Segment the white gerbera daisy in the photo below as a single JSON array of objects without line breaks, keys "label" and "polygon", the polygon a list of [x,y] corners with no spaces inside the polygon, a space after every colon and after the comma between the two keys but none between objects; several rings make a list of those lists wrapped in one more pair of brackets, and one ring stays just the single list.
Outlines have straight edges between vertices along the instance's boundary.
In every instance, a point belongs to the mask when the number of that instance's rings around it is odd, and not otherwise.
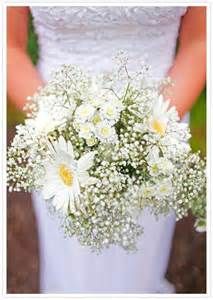
[{"label": "white gerbera daisy", "polygon": [[92,167],[95,152],[90,152],[82,156],[79,160],[75,160],[72,145],[70,141],[66,142],[64,138],[61,135],[58,140],[59,141],[47,144],[50,152],[49,158],[45,165],[45,170],[46,172],[44,180],[42,192],[44,199],[52,199],[52,203],[56,209],[64,212],[65,214],[69,208],[72,212],[76,212],[76,206],[75,204],[80,194],[80,187],[84,187],[91,184],[96,183],[95,178],[89,176],[87,170]]},{"label": "white gerbera daisy", "polygon": [[114,127],[109,123],[105,121],[101,121],[103,122],[99,122],[96,127],[96,135],[99,140],[103,142],[110,142],[110,143],[118,141],[117,140],[117,135]]},{"label": "white gerbera daisy", "polygon": [[164,136],[166,131],[168,120],[168,116],[169,110],[168,112],[169,105],[169,101],[166,101],[164,100],[162,95],[160,95],[158,99],[153,105],[152,115],[149,119],[148,123],[149,129],[155,133],[160,134],[158,135]]}]

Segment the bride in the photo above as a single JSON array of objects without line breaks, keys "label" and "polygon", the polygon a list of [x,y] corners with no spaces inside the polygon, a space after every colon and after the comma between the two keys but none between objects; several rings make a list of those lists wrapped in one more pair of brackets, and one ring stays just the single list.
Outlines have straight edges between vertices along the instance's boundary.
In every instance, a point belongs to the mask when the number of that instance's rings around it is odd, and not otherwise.
[{"label": "bride", "polygon": [[[109,7],[70,7],[42,7],[35,6],[31,7],[8,7],[8,93],[9,97],[18,108],[22,108],[27,96],[32,94],[50,77],[50,72],[63,63],[77,64],[95,73],[110,70],[112,57],[121,49],[127,52],[131,59],[135,61],[145,57],[147,61],[152,67],[153,76],[161,78],[168,74],[176,84],[164,90],[165,95],[177,109],[181,118],[189,111],[204,85],[205,81],[205,7],[130,7]],[[158,221],[147,210],[142,217],[142,224],[144,228],[144,234],[141,238],[138,245],[139,250],[135,253],[129,255],[122,249],[114,246],[99,255],[95,254],[84,248],[74,239],[65,239],[56,221],[49,213],[41,196],[37,193],[33,195],[34,206],[37,218],[40,249],[40,287],[42,293],[173,293],[175,288],[164,278],[166,272],[175,222],[175,217],[173,211],[166,217],[160,217]],[[38,35],[39,49],[39,61],[37,67],[33,66],[26,50],[28,35],[28,21],[30,10],[33,16],[35,29]],[[180,43],[175,57],[177,39]]]}]

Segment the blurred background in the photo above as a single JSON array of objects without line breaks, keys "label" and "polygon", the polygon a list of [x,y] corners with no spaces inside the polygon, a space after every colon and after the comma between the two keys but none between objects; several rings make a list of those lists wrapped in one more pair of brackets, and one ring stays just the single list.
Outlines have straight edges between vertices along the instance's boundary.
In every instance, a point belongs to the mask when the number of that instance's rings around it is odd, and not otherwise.
[{"label": "blurred background", "polygon": [[[7,293],[39,293],[39,265],[38,238],[36,224],[30,194],[24,193],[8,193],[7,210]],[[177,293],[206,293],[206,237],[205,233],[196,233],[193,227],[194,220],[192,216],[189,216],[178,222],[177,221],[169,265],[167,273],[167,278],[175,285]],[[190,125],[192,134],[191,145],[194,151],[200,150],[202,155],[205,156],[206,150],[206,93],[204,89],[192,110],[190,117]],[[8,99],[7,121],[8,127],[8,144],[12,139],[15,132],[15,125],[23,121],[24,115],[15,109]],[[31,18],[29,25],[29,29],[28,52],[34,64],[36,64],[39,54],[36,35],[34,31]]]}]

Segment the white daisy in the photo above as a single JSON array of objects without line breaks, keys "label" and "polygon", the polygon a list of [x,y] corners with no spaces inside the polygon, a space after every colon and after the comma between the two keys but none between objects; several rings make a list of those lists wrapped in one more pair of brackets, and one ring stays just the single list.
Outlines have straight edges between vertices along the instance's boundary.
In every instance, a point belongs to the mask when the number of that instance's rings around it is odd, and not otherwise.
[{"label": "white daisy", "polygon": [[172,162],[165,157],[160,157],[159,154],[159,150],[157,146],[153,146],[155,147],[152,147],[147,157],[148,168],[151,176],[157,176],[160,174],[162,174],[167,175],[172,173],[174,169]]},{"label": "white daisy", "polygon": [[174,166],[171,161],[164,157],[161,157],[159,160],[158,164],[162,174],[167,175],[172,174],[172,173],[174,170]]},{"label": "white daisy", "polygon": [[103,106],[102,106],[100,110],[101,116],[105,119],[106,119],[111,122],[114,123],[119,119],[120,113],[122,111],[123,107],[122,103],[119,101],[113,100],[115,101],[109,101],[105,102]]},{"label": "white daisy", "polygon": [[39,111],[35,119],[29,119],[24,122],[28,125],[34,126],[36,135],[44,134],[45,135],[52,131],[61,125],[62,125],[67,121],[64,119],[54,119],[53,116],[46,111],[44,110],[40,110],[42,111]]},{"label": "white daisy", "polygon": [[160,173],[159,164],[158,166],[159,156],[159,150],[157,146],[153,146],[149,152],[149,154],[147,156],[146,160],[148,164],[148,169],[151,176],[158,176]]},{"label": "white daisy", "polygon": [[91,147],[92,146],[96,144],[97,143],[97,139],[93,136],[87,139],[86,140],[87,145]]},{"label": "white daisy", "polygon": [[171,195],[173,191],[173,187],[172,182],[170,179],[163,179],[162,181],[158,182],[155,188],[155,193],[156,197],[160,199],[161,198],[163,198]]},{"label": "white daisy", "polygon": [[140,190],[141,194],[141,197],[144,198],[149,198],[153,196],[154,194],[154,190],[152,185],[148,184],[143,184],[145,185],[142,185]]},{"label": "white daisy", "polygon": [[102,121],[101,123],[100,121],[96,127],[96,132],[95,132],[98,139],[103,142],[110,142],[110,143],[118,141],[117,140],[117,135],[114,127],[111,126],[111,124],[105,121]]},{"label": "white daisy", "polygon": [[160,95],[157,101],[153,103],[152,116],[149,118],[148,123],[149,129],[155,133],[160,134],[158,135],[164,136],[166,131],[168,120],[168,116],[169,110],[168,112],[169,105],[169,101],[166,101],[164,100],[162,95]]},{"label": "white daisy", "polygon": [[84,122],[86,123],[79,124],[79,137],[81,137],[87,139],[91,138],[93,134],[94,130],[94,125],[89,122]]},{"label": "white daisy", "polygon": [[82,104],[76,109],[75,114],[75,118],[77,122],[82,122],[90,120],[90,119],[94,114],[96,110],[94,106],[90,104],[86,103],[88,104]]},{"label": "white daisy", "polygon": [[91,120],[94,125],[98,125],[97,124],[102,121],[102,119],[99,113],[95,113],[92,118]]},{"label": "white daisy", "polygon": [[61,135],[57,141],[52,143],[48,143],[48,148],[50,152],[49,158],[45,165],[45,170],[46,172],[44,180],[42,192],[44,199],[52,199],[52,203],[56,209],[64,212],[65,214],[68,210],[68,207],[72,212],[76,212],[76,206],[75,204],[80,194],[80,188],[85,187],[96,182],[95,178],[89,176],[87,170],[92,167],[95,152],[89,152],[82,156],[79,160],[75,160],[72,145],[70,141],[66,142],[64,138]]}]

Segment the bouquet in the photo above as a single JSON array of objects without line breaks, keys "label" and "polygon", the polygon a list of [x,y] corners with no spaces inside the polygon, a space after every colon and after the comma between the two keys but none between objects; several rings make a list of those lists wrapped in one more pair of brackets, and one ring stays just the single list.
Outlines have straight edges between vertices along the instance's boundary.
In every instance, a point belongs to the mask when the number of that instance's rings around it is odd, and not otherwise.
[{"label": "bouquet", "polygon": [[118,245],[129,251],[137,249],[137,241],[143,231],[140,221],[143,210],[148,209],[157,217],[162,214],[167,215],[172,209],[176,214],[177,220],[187,215],[190,210],[196,218],[195,227],[201,231],[205,226],[205,192],[206,186],[205,163],[198,154],[192,153],[188,142],[190,135],[188,124],[180,123],[176,109],[169,106],[169,102],[164,100],[161,91],[164,85],[171,84],[169,78],[159,81],[154,80],[150,75],[148,66],[142,62],[136,71],[131,71],[131,64],[125,55],[121,54],[116,57],[112,71],[94,76],[74,65],[64,65],[53,74],[52,78],[30,98],[26,106],[27,118],[23,124],[17,126],[15,138],[8,150],[8,179],[9,191],[40,191],[49,208],[60,220],[66,236],[75,236],[83,246],[89,246],[92,250],[99,251],[111,245]]}]

